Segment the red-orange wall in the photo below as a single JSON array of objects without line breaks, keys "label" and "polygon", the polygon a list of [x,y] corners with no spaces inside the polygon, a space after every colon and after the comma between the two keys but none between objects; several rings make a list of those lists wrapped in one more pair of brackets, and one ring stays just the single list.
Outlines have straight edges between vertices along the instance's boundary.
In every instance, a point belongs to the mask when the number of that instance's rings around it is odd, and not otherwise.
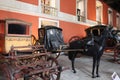
[{"label": "red-orange wall", "polygon": [[116,12],[117,11],[113,10],[113,26],[117,27],[116,26],[116,19],[117,15],[116,17]]},{"label": "red-orange wall", "polygon": [[86,34],[84,30],[88,27],[88,26],[77,24],[68,22],[60,21],[60,26],[63,30],[63,33],[64,41],[67,43],[72,36],[80,36],[81,38],[86,36]]},{"label": "red-orange wall", "polygon": [[87,6],[87,18],[90,20],[96,21],[96,0],[86,0],[88,1]]},{"label": "red-orange wall", "polygon": [[22,14],[10,12],[0,10],[0,19],[2,20],[10,18],[19,19],[29,23],[33,23],[32,24],[31,28],[32,27],[31,31],[32,29],[32,34],[36,36],[37,38],[38,36],[38,31],[37,33],[38,29],[38,20],[39,22],[38,17],[29,15]]},{"label": "red-orange wall", "polygon": [[38,5],[38,1],[40,0],[18,0],[20,1],[31,4]]},{"label": "red-orange wall", "polygon": [[76,0],[60,0],[60,11],[66,13],[74,15],[76,15]]},{"label": "red-orange wall", "polygon": [[103,5],[103,24],[108,24],[108,7],[104,2]]}]

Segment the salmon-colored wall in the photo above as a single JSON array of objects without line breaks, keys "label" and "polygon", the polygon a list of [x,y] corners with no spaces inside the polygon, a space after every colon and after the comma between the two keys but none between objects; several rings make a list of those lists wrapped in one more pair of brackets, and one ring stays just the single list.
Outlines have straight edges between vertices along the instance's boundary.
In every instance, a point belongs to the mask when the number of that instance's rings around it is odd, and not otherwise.
[{"label": "salmon-colored wall", "polygon": [[108,7],[104,2],[103,5],[103,24],[108,24]]},{"label": "salmon-colored wall", "polygon": [[2,20],[6,19],[11,18],[22,20],[24,21],[32,24],[31,28],[32,27],[31,31],[32,29],[32,34],[36,36],[37,38],[38,36],[38,20],[39,22],[38,17],[34,16],[21,14],[17,13],[9,12],[0,10],[0,19]]},{"label": "salmon-colored wall", "polygon": [[20,1],[31,4],[38,5],[38,1],[40,0],[20,0]]},{"label": "salmon-colored wall", "polygon": [[6,25],[2,22],[0,22],[0,34],[4,34],[5,33],[4,29],[5,30],[4,26]]},{"label": "salmon-colored wall", "polygon": [[113,10],[113,26],[116,27],[116,16],[117,18],[116,12],[117,11]]},{"label": "salmon-colored wall", "polygon": [[81,38],[86,36],[85,29],[89,27],[87,26],[86,26],[78,24],[68,22],[60,21],[60,26],[63,30],[63,35],[65,43],[67,43],[72,36],[80,36]]},{"label": "salmon-colored wall", "polygon": [[76,15],[76,0],[60,0],[60,11],[66,13],[74,15]]},{"label": "salmon-colored wall", "polygon": [[96,21],[96,0],[88,0],[87,7],[87,18],[90,20]]}]

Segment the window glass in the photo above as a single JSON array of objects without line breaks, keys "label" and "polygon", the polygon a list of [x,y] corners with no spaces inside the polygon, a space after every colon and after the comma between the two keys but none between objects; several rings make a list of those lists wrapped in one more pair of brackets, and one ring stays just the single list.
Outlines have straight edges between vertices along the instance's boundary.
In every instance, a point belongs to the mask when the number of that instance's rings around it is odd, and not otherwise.
[{"label": "window glass", "polygon": [[103,23],[102,22],[102,7],[103,7],[101,2],[97,0],[96,3],[96,20],[98,23],[99,24]]},{"label": "window glass", "polygon": [[27,23],[19,20],[13,19],[9,19],[7,20],[6,21],[6,33],[7,35],[16,36],[26,36],[31,35],[31,31],[30,33],[31,30],[31,26],[30,28],[31,24],[29,23]]},{"label": "window glass", "polygon": [[8,34],[26,34],[26,29],[27,31],[26,26],[27,25],[15,24],[8,24]]},{"label": "window glass", "polygon": [[108,24],[112,26],[113,26],[113,13],[112,9],[109,8],[108,11]]},{"label": "window glass", "polygon": [[99,34],[98,29],[96,29],[92,31],[93,35],[95,36],[99,36]]},{"label": "window glass", "polygon": [[85,8],[86,4],[86,0],[77,0],[77,20],[80,21],[85,22],[85,12],[86,8],[85,10],[86,6]]},{"label": "window glass", "polygon": [[119,21],[120,23],[120,18],[119,14],[117,14],[116,19],[116,26],[120,31],[120,24]]}]

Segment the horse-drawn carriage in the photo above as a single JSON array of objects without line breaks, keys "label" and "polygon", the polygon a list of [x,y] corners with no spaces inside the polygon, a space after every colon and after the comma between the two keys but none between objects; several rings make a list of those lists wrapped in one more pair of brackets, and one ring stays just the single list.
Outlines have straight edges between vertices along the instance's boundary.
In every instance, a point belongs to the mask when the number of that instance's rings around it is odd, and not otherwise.
[{"label": "horse-drawn carriage", "polygon": [[58,80],[60,79],[60,75],[62,70],[60,65],[59,65],[57,60],[53,57],[49,56],[52,54],[46,50],[44,45],[32,45],[31,28],[31,24],[20,20],[12,19],[7,19],[5,20],[0,20],[0,80]]},{"label": "horse-drawn carriage", "polygon": [[[114,53],[113,56],[114,60],[119,63],[120,63],[119,61],[120,59],[120,30],[117,30],[115,29],[111,26],[113,29],[112,29],[110,33],[109,31],[110,36],[106,39],[105,52],[112,53],[110,52]],[[96,25],[97,26],[93,26],[85,30],[86,32],[86,37],[88,37],[92,35],[93,35],[96,40],[98,40],[103,31],[106,26]],[[74,36],[70,38],[69,42],[71,42],[78,39],[83,39],[78,36]]]},{"label": "horse-drawn carriage", "polygon": [[[120,57],[120,30],[117,30],[115,29],[111,26],[111,28],[113,28],[109,33],[111,35],[106,39],[105,52],[112,53],[110,52],[114,53],[113,56],[115,61],[119,63],[120,63],[119,61]],[[95,35],[93,36],[96,37],[98,38],[101,34],[103,31],[104,27],[102,26],[96,26],[86,29],[87,36],[89,36],[91,34]]]}]

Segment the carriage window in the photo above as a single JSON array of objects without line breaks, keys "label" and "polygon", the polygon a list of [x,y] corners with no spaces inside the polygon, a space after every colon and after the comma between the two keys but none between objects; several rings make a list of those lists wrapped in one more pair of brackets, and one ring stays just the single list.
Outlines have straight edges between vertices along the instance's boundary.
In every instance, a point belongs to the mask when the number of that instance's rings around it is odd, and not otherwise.
[{"label": "carriage window", "polygon": [[29,27],[27,25],[23,24],[17,24],[12,23],[8,24],[8,34],[12,34],[25,35],[29,35]]},{"label": "carriage window", "polygon": [[38,29],[38,33],[39,39],[44,37],[44,32],[45,34],[44,29]]},{"label": "carriage window", "polygon": [[92,32],[94,36],[99,36],[99,31],[97,30],[93,30]]}]

